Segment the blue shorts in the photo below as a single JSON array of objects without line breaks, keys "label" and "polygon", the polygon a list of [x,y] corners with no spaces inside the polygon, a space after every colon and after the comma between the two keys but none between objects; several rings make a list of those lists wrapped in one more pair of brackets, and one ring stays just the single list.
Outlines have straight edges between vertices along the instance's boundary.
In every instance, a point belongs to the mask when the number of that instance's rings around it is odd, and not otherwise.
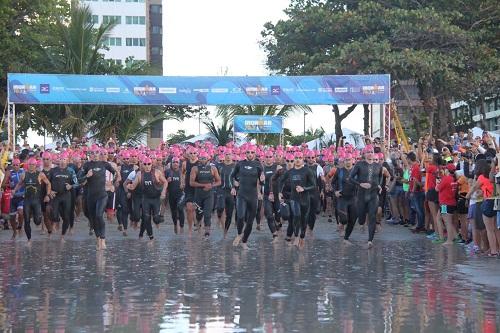
[{"label": "blue shorts", "polygon": [[497,228],[500,229],[500,211],[497,211],[497,218],[496,220],[497,224]]},{"label": "blue shorts", "polygon": [[10,208],[10,215],[14,215],[16,214],[18,210],[22,210],[24,205],[24,198],[22,197],[13,197],[12,199],[11,197]]},{"label": "blue shorts", "polygon": [[389,193],[389,196],[394,197],[398,197],[404,195],[403,186],[394,186]]},{"label": "blue shorts", "polygon": [[482,212],[485,216],[490,218],[496,216],[496,213],[493,208],[494,208],[494,200],[492,199],[487,199],[483,201],[482,208]]}]

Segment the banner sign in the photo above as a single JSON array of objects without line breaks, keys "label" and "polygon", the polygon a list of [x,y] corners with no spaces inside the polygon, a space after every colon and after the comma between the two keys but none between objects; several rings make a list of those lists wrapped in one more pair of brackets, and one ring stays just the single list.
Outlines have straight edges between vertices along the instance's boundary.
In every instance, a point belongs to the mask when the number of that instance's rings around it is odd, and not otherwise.
[{"label": "banner sign", "polygon": [[248,76],[238,77],[184,77],[138,76],[88,75],[45,74],[22,74],[8,73],[8,103],[23,104],[98,104],[121,105],[320,105],[343,104],[382,104],[389,103],[390,95],[390,75],[343,75],[321,76],[274,76],[252,77]]},{"label": "banner sign", "polygon": [[234,116],[234,132],[239,133],[279,133],[279,134],[283,133],[283,118],[278,116],[257,116],[250,115],[246,116]]}]

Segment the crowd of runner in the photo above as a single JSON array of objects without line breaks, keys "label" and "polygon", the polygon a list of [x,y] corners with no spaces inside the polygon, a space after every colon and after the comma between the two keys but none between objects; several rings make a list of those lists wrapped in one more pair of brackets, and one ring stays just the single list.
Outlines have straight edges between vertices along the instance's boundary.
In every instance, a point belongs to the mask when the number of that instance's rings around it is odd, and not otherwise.
[{"label": "crowd of runner", "polygon": [[480,137],[458,133],[446,141],[427,136],[421,138],[407,151],[379,140],[366,138],[364,149],[358,149],[347,143],[312,151],[305,145],[293,147],[270,147],[251,144],[216,146],[207,141],[188,146],[163,144],[155,150],[144,147],[118,147],[111,141],[102,146],[74,145],[49,151],[39,151],[27,148],[17,151],[9,163],[7,148],[3,153],[0,176],[2,192],[0,203],[4,229],[12,229],[12,239],[22,235],[22,228],[30,245],[32,236],[31,221],[49,236],[60,231],[62,242],[67,234],[72,233],[76,221],[82,213],[89,221],[89,235],[96,237],[98,251],[106,248],[106,221],[117,221],[119,231],[127,238],[131,228],[139,230],[139,239],[146,235],[152,242],[154,225],[159,228],[169,208],[175,233],[201,231],[208,239],[213,228],[213,217],[226,237],[234,219],[238,231],[232,245],[246,248],[254,223],[259,230],[263,221],[267,222],[270,238],[275,244],[283,233],[285,241],[300,248],[304,247],[306,235],[313,233],[317,216],[321,214],[328,217],[328,222],[336,222],[338,230],[347,246],[355,224],[368,225],[368,248],[372,247],[375,234],[381,231],[383,223],[403,225],[415,233],[425,233],[433,243],[449,246],[462,243],[470,253],[498,257],[500,249],[500,176],[500,150],[495,139],[486,132]]}]

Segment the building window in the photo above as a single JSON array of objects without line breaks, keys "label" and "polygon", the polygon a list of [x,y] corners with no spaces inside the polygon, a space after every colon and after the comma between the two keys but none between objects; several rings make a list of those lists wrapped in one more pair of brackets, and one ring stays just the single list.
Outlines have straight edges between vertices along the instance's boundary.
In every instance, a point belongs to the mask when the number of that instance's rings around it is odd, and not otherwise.
[{"label": "building window", "polygon": [[155,34],[162,34],[162,27],[160,26],[152,26],[152,33]]},{"label": "building window", "polygon": [[103,24],[113,23],[116,24],[121,24],[121,16],[112,16],[104,15],[103,18]]},{"label": "building window", "polygon": [[109,37],[104,39],[103,44],[107,46],[122,46],[122,39],[119,37]]},{"label": "building window", "polygon": [[145,25],[145,16],[126,16],[126,24],[143,25]]},{"label": "building window", "polygon": [[151,13],[160,14],[162,13],[162,6],[160,5],[151,5],[150,8]]},{"label": "building window", "polygon": [[126,46],[142,46],[140,47],[146,46],[146,39],[144,38],[126,38]]},{"label": "building window", "polygon": [[97,15],[92,15],[92,16],[88,18],[89,23],[96,24],[100,23],[99,22],[99,16]]}]

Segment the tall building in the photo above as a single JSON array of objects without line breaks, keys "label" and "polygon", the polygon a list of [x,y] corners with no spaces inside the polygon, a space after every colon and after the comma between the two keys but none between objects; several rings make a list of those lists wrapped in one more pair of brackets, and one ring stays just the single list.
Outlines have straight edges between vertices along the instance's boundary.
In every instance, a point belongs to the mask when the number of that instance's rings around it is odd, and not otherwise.
[{"label": "tall building", "polygon": [[[144,60],[149,62],[154,67],[156,75],[162,75],[163,49],[162,0],[80,0],[82,4],[88,5],[93,13],[92,22],[97,25],[114,21],[115,25],[104,42],[110,50],[104,52],[105,58],[113,61],[119,64],[126,65],[126,59],[132,57],[136,60]],[[161,122],[153,127],[148,135],[147,142],[149,146],[155,146],[163,139],[163,125]]]},{"label": "tall building", "polygon": [[[463,101],[459,101],[451,104],[451,106],[453,119],[456,121],[471,122],[474,127],[481,127],[482,123],[481,118],[481,105],[478,104],[474,105],[470,105]],[[484,115],[485,117],[484,122],[485,130],[491,132],[500,133],[500,96],[495,95],[484,99],[483,105]]]}]

